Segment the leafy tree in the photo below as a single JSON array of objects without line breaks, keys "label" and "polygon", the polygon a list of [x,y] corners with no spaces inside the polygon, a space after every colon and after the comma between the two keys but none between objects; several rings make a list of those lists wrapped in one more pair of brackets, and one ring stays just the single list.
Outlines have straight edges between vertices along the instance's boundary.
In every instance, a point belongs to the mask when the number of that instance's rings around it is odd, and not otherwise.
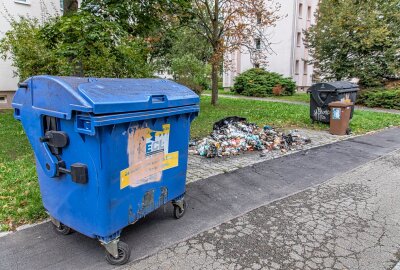
[{"label": "leafy tree", "polygon": [[[218,98],[218,77],[223,55],[238,50],[245,50],[250,53],[252,59],[259,64],[266,62],[266,58],[270,50],[270,39],[267,35],[266,28],[274,25],[279,18],[276,12],[281,8],[274,0],[192,0],[193,7],[188,11],[193,19],[190,25],[201,36],[208,41],[212,49],[212,56],[210,60],[212,68],[211,76],[212,80],[212,98],[211,103],[216,106]],[[226,67],[230,63],[225,63]],[[258,44],[254,41],[259,40]]]},{"label": "leafy tree", "polygon": [[[82,9],[109,21],[117,22],[124,30],[131,34],[139,35],[143,37],[151,36],[155,30],[162,28],[178,19],[183,20],[187,18],[184,11],[190,8],[190,0],[152,0],[142,1],[120,0],[84,0],[82,3]],[[176,11],[182,11],[178,14]]]},{"label": "leafy tree", "polygon": [[204,88],[209,88],[209,77],[210,71],[208,65],[201,61],[193,54],[188,53],[178,57],[172,58],[171,68],[175,76],[177,81],[191,88],[199,94]]},{"label": "leafy tree", "polygon": [[11,23],[11,31],[6,32],[5,37],[0,42],[0,55],[4,60],[7,58],[11,59],[16,70],[15,76],[19,76],[22,81],[32,75],[39,74],[50,74],[51,71],[57,72],[59,67],[58,63],[63,62],[63,59],[58,58],[53,51],[47,49],[47,45],[45,41],[40,38],[40,32],[39,23],[37,19],[20,18],[20,20],[13,20]]},{"label": "leafy tree", "polygon": [[26,18],[14,19],[11,23],[11,29],[0,42],[0,55],[4,58],[11,58],[21,80],[33,75],[43,74],[60,75],[70,75],[105,77],[148,77],[152,75],[152,68],[147,62],[148,50],[144,41],[139,38],[133,38],[115,22],[106,21],[101,18],[86,12],[76,12],[63,16],[50,19],[41,26],[37,20]]},{"label": "leafy tree", "polygon": [[210,76],[211,71],[208,64],[207,64],[211,56],[211,49],[208,42],[191,29],[185,26],[179,26],[179,27],[168,29],[158,42],[152,42],[152,61],[159,70],[171,70],[174,75],[174,79],[180,83],[184,84],[198,93],[205,89],[210,87]]},{"label": "leafy tree", "polygon": [[188,54],[193,54],[197,59],[201,61],[206,62],[210,61],[212,54],[212,48],[205,38],[192,29],[187,27],[181,27],[174,32],[176,32],[174,40],[172,45],[170,54],[174,57],[176,57]]},{"label": "leafy tree", "polygon": [[314,60],[310,61],[315,65],[317,74],[329,79],[340,80],[346,78],[356,77],[360,78],[360,83],[366,86],[370,86],[380,84],[384,78],[396,76],[400,71],[400,2],[396,0],[325,0],[320,2],[319,8],[316,14],[317,24],[311,27],[306,33],[306,43]]}]

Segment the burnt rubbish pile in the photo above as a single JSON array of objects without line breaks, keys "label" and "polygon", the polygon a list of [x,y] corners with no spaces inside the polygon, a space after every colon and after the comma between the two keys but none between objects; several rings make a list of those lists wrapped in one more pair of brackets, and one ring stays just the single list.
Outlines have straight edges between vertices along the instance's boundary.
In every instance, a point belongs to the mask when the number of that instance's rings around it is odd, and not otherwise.
[{"label": "burnt rubbish pile", "polygon": [[302,135],[296,130],[291,131],[287,133],[280,132],[269,126],[265,126],[261,128],[254,123],[250,123],[244,118],[234,116],[222,119],[214,124],[212,133],[208,136],[200,140],[190,142],[190,153],[210,158],[237,155],[249,151],[261,151],[264,153],[271,151],[278,151],[286,152],[293,149],[296,149],[300,146],[310,143],[310,139]]}]

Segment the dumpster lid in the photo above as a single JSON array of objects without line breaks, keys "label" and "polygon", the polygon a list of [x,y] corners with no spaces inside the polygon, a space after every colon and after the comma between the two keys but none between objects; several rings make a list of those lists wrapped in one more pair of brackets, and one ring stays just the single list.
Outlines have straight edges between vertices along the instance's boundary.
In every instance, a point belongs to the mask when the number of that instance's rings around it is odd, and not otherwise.
[{"label": "dumpster lid", "polygon": [[[32,89],[32,106],[43,110],[64,113],[66,118],[70,118],[72,111],[91,112],[95,114],[107,114],[142,111],[193,105],[199,104],[199,97],[193,91],[186,87],[168,80],[158,79],[122,79],[100,78],[67,77],[49,76],[45,75],[31,77],[26,81],[29,85],[28,89]],[[17,93],[13,101],[13,106],[18,108],[18,104],[23,104],[24,95]]]},{"label": "dumpster lid", "polygon": [[360,90],[359,89],[358,85],[354,83],[352,83],[348,81],[337,81],[333,82],[325,82],[317,83],[311,86],[307,91],[307,92],[311,92],[314,90],[330,92],[337,91],[341,91],[341,90],[349,92],[356,91]]}]

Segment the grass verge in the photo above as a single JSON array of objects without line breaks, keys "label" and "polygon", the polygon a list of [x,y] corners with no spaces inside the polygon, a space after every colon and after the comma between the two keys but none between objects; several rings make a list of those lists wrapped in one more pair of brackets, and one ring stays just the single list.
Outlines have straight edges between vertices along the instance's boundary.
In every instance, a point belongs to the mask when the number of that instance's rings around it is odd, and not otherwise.
[{"label": "grass verge", "polygon": [[0,111],[0,141],[2,142],[0,146],[0,231],[13,229],[19,225],[34,222],[46,217],[42,203],[38,185],[34,159],[32,150],[20,123],[13,118],[11,109],[6,111]]},{"label": "grass verge", "polygon": [[[9,230],[23,224],[36,222],[46,217],[42,204],[37,179],[34,157],[28,141],[20,123],[13,118],[11,109],[7,111],[0,111],[0,167],[0,230]],[[321,124],[311,124],[309,117],[309,107],[302,105],[297,105],[260,101],[220,98],[218,106],[214,107],[210,105],[210,97],[205,96],[201,97],[201,113],[194,121],[191,128],[192,138],[200,138],[211,132],[213,123],[224,117],[235,115],[245,117],[250,121],[262,126],[267,124],[282,128],[305,128],[327,130],[329,126]],[[356,111],[351,126],[354,132],[358,134],[380,129],[390,126],[400,126],[400,115],[363,111]]]},{"label": "grass verge", "polygon": [[[274,102],[258,101],[246,99],[238,99],[220,98],[218,106],[214,107],[210,104],[211,97],[207,96],[202,96],[201,101],[201,112],[198,118],[195,119],[192,125],[191,133],[192,137],[197,138],[202,137],[211,132],[213,123],[224,117],[235,115],[245,117],[250,121],[256,123],[261,126],[266,125],[270,125],[282,128],[305,128],[323,130],[328,130],[330,126],[323,124],[316,123],[311,125],[309,114],[309,107],[303,105],[287,104]],[[367,111],[360,111],[356,110],[353,119],[351,123],[351,127],[354,133],[361,134],[371,131],[380,129],[391,126],[400,126],[400,115]]]},{"label": "grass verge", "polygon": [[[310,102],[310,98],[309,94],[305,93],[295,93],[294,95],[290,96],[275,96],[267,97],[265,98],[272,99],[281,100],[292,101],[308,103]],[[229,90],[223,89],[219,89],[219,94],[224,95],[228,95],[241,96],[234,93]],[[207,90],[203,91],[203,94],[206,94],[211,95],[211,90]]]}]

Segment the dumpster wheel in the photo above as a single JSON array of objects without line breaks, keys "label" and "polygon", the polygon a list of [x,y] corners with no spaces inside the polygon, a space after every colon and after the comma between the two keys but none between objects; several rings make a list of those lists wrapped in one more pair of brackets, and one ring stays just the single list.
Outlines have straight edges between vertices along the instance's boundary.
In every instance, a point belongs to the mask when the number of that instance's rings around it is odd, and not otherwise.
[{"label": "dumpster wheel", "polygon": [[176,219],[180,219],[185,214],[187,205],[185,200],[183,198],[182,200],[174,202],[173,201],[174,210],[173,214]]},{"label": "dumpster wheel", "polygon": [[106,251],[106,255],[105,258],[108,263],[112,265],[121,265],[126,264],[129,260],[131,251],[129,245],[121,241],[118,241],[117,245],[118,251],[118,256],[117,258],[112,255],[112,254]]},{"label": "dumpster wheel", "polygon": [[68,235],[72,233],[74,231],[71,228],[61,223],[60,224],[59,226],[55,226],[55,224],[53,227],[56,233],[62,235]]}]

